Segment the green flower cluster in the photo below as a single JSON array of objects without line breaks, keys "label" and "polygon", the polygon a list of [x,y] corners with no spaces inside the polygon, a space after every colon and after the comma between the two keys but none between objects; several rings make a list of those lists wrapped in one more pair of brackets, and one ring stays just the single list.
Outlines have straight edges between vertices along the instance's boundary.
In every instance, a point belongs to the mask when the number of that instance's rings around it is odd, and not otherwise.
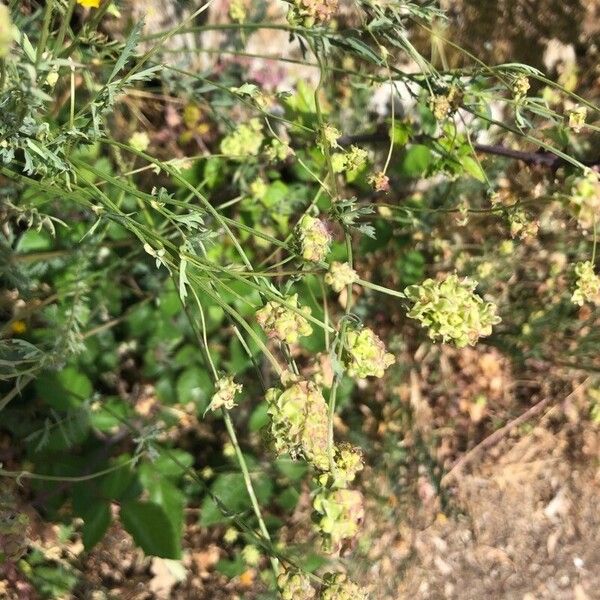
[{"label": "green flower cluster", "polygon": [[329,574],[325,577],[325,586],[321,592],[319,600],[368,600],[368,596],[367,592],[356,584],[348,580],[345,575],[341,573]]},{"label": "green flower cluster", "polygon": [[568,125],[575,133],[579,133],[585,124],[586,119],[587,115],[587,108],[584,106],[580,107],[576,107],[568,112]]},{"label": "green flower cluster", "polygon": [[569,200],[570,207],[575,214],[579,224],[583,228],[590,228],[594,226],[594,222],[600,211],[600,180],[597,174],[591,170],[587,170],[586,174],[570,178],[569,182],[571,186]]},{"label": "green flower cluster", "polygon": [[227,376],[217,380],[215,386],[216,390],[212,397],[212,398],[207,410],[216,411],[221,408],[224,408],[229,410],[236,406],[234,399],[236,395],[242,391],[242,384],[236,384],[232,376]]},{"label": "green flower cluster", "polygon": [[331,236],[324,222],[317,218],[305,214],[300,220],[297,227],[298,236],[301,248],[302,257],[307,261],[318,262],[323,261],[329,252],[331,243]]},{"label": "green flower cluster", "polygon": [[364,508],[362,494],[357,490],[339,489],[331,490],[323,489],[314,497],[313,504],[318,528],[323,538],[326,551],[331,552],[339,552],[344,541],[355,538],[359,531],[360,526],[364,518]]},{"label": "green flower cluster", "polygon": [[527,93],[530,88],[530,82],[528,78],[524,75],[520,74],[513,80],[512,87],[512,92],[515,100],[519,100],[525,97]]},{"label": "green flower cluster", "polygon": [[[312,334],[312,328],[307,320],[303,315],[309,316],[311,313],[310,307],[304,307],[298,310],[303,314],[299,314],[286,306],[275,301],[270,301],[261,309],[256,314],[256,320],[269,337],[291,344],[296,343],[300,337]],[[295,294],[284,298],[285,302],[289,305],[298,308],[298,296]]]},{"label": "green flower cluster", "polygon": [[600,305],[600,277],[594,271],[594,264],[590,261],[577,263],[575,267],[575,272],[577,276],[576,287],[571,299],[575,304],[581,306],[586,302],[590,302],[596,305]]},{"label": "green flower cluster", "polygon": [[530,218],[524,210],[518,208],[512,211],[511,211],[508,217],[510,228],[510,233],[513,238],[518,237],[522,239],[532,238],[536,236],[538,232],[539,226],[538,222]]},{"label": "green flower cluster", "polygon": [[342,444],[336,448],[334,459],[335,467],[333,472],[323,474],[319,476],[318,481],[321,485],[331,488],[346,488],[349,484],[353,482],[358,472],[363,469],[363,458],[361,450],[348,444]]},{"label": "green flower cluster", "polygon": [[221,153],[228,157],[242,160],[248,156],[255,156],[259,154],[264,138],[262,131],[262,126],[258,118],[253,118],[246,124],[241,124],[230,134],[223,138],[220,145]]},{"label": "green flower cluster", "polygon": [[430,107],[433,114],[437,121],[441,121],[450,115],[451,111],[451,105],[448,96],[444,95],[433,95],[430,100]]},{"label": "green flower cluster", "polygon": [[301,25],[305,27],[311,27],[317,24],[323,24],[329,21],[335,15],[338,8],[339,0],[291,0],[292,5],[288,14],[288,20],[291,25]]},{"label": "green flower cluster", "polygon": [[341,136],[341,132],[335,127],[330,124],[325,124],[319,134],[317,144],[324,153],[326,148],[338,148],[340,147],[337,141]]},{"label": "green flower cluster", "polygon": [[325,283],[331,286],[333,290],[339,293],[347,286],[357,281],[358,277],[356,272],[348,263],[344,263],[335,261],[331,263],[328,273],[324,276]]},{"label": "green flower cluster", "polygon": [[332,165],[335,173],[340,173],[344,171],[350,172],[357,171],[367,162],[368,156],[368,152],[358,146],[352,145],[349,151],[345,152],[339,152],[332,155]]},{"label": "green flower cluster", "polygon": [[316,596],[316,592],[312,586],[308,577],[304,573],[289,570],[279,574],[277,579],[277,583],[282,600],[315,600]]},{"label": "green flower cluster", "polygon": [[389,177],[382,171],[374,173],[368,179],[369,184],[373,186],[376,192],[389,191],[390,186],[389,183]]},{"label": "green flower cluster", "polygon": [[383,341],[371,330],[367,328],[359,330],[350,330],[347,334],[346,338],[345,359],[345,365],[349,376],[354,377],[362,378],[370,376],[383,377],[385,371],[390,365],[394,363],[395,359],[391,353],[387,353]]},{"label": "green flower cluster", "polygon": [[271,418],[271,432],[277,453],[289,453],[293,458],[301,456],[318,469],[325,471],[329,469],[328,448],[328,423],[327,406],[320,390],[312,381],[299,381],[290,385],[287,389],[272,388],[267,391],[266,398],[268,405],[268,413]]},{"label": "green flower cluster", "polygon": [[479,338],[491,334],[492,326],[502,321],[496,314],[496,306],[490,302],[486,302],[474,292],[477,282],[469,278],[460,279],[456,274],[451,274],[442,281],[427,279],[419,285],[413,285],[406,288],[405,293],[408,299],[415,303],[407,316],[419,321],[428,331],[429,337],[433,340],[440,339],[445,342],[452,341],[459,347],[475,344]]},{"label": "green flower cluster", "polygon": [[294,154],[293,150],[288,143],[282,141],[276,138],[274,138],[267,147],[265,151],[265,155],[270,162],[278,162],[286,160],[290,156]]}]

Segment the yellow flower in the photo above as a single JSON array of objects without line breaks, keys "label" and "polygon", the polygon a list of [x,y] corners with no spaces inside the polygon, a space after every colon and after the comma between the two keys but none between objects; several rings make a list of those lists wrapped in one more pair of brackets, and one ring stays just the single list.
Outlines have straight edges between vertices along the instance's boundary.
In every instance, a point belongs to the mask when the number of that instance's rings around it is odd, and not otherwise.
[{"label": "yellow flower", "polygon": [[16,320],[11,323],[11,329],[13,333],[18,335],[21,334],[25,333],[27,329],[26,323],[24,321],[20,320]]},{"label": "yellow flower", "polygon": [[100,5],[100,0],[77,0],[77,3],[85,7],[92,8],[98,8]]}]

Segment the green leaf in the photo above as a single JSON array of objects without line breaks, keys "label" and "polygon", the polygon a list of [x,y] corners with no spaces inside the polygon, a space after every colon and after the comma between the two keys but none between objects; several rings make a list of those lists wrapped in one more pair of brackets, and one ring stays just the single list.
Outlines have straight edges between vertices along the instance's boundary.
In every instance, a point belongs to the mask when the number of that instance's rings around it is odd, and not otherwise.
[{"label": "green leaf", "polygon": [[208,405],[209,399],[212,393],[213,386],[209,375],[206,371],[196,367],[190,367],[184,371],[179,377],[176,384],[178,401],[184,405],[190,402],[196,403],[200,412],[204,411]]},{"label": "green leaf", "polygon": [[142,485],[148,493],[149,500],[162,508],[169,519],[173,527],[173,531],[178,545],[180,545],[184,519],[185,496],[170,480],[166,478],[159,472],[154,469],[154,465],[146,464],[140,466],[139,475]]},{"label": "green leaf", "polygon": [[110,505],[107,503],[101,503],[99,502],[92,505],[89,509],[83,516],[84,524],[82,530],[82,537],[85,549],[88,552],[100,541],[106,532],[111,522],[111,516]]},{"label": "green leaf", "polygon": [[407,151],[401,165],[401,172],[408,177],[417,177],[424,174],[432,161],[432,154],[429,147],[421,144],[417,144],[410,147]]},{"label": "green leaf", "polygon": [[65,410],[78,407],[92,395],[93,387],[91,382],[86,375],[80,372],[75,367],[67,367],[58,373],[50,375],[43,376],[36,381],[36,388],[37,392],[47,404],[58,410]]},{"label": "green leaf", "polygon": [[122,52],[115,63],[114,67],[108,79],[108,83],[110,83],[123,67],[134,52],[139,40],[140,34],[144,26],[144,19],[139,19],[134,25],[127,39]]},{"label": "green leaf", "polygon": [[266,402],[261,402],[253,411],[250,417],[249,422],[249,427],[250,431],[255,432],[261,429],[266,426],[269,422],[268,407]]},{"label": "green leaf", "polygon": [[53,242],[51,236],[47,232],[31,229],[27,231],[20,237],[16,247],[17,252],[22,253],[50,250],[52,247]]},{"label": "green leaf", "polygon": [[485,174],[480,164],[473,157],[469,156],[463,156],[460,160],[462,166],[466,172],[474,178],[483,183],[485,183],[486,179]]},{"label": "green leaf", "polygon": [[[251,502],[247,493],[243,476],[239,473],[227,473],[217,476],[211,487],[212,494],[219,500],[219,505],[209,496],[205,497],[201,510],[201,516],[200,523],[205,526],[212,525],[227,521],[230,513],[238,514],[251,510]],[[264,504],[270,499],[273,489],[273,483],[265,477],[255,477],[253,481],[259,503]],[[229,514],[223,515],[223,509]]]},{"label": "green leaf", "polygon": [[100,488],[104,497],[110,499],[122,499],[124,495],[132,485],[135,479],[135,475],[131,468],[131,464],[125,464],[131,460],[131,456],[127,454],[123,454],[114,459],[113,464],[121,464],[124,466],[115,470],[106,475],[101,481]]},{"label": "green leaf", "polygon": [[131,534],[135,542],[148,555],[171,559],[179,559],[181,555],[181,549],[172,524],[162,507],[152,502],[130,501],[121,505],[120,518],[125,530]]}]

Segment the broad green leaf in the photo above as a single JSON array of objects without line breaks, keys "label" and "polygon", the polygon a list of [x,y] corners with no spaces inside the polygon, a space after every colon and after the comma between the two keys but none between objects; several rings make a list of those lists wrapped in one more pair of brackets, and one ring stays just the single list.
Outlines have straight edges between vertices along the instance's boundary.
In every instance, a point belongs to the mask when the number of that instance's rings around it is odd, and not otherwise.
[{"label": "broad green leaf", "polygon": [[431,163],[432,159],[432,154],[429,147],[421,144],[417,144],[410,147],[407,151],[401,165],[401,172],[408,177],[417,177],[423,175]]},{"label": "broad green leaf", "polygon": [[198,367],[188,367],[179,377],[176,385],[178,402],[184,405],[190,402],[195,403],[198,407],[199,412],[203,412],[208,405],[209,399],[212,394],[213,387],[210,376],[205,370]]},{"label": "broad green leaf", "polygon": [[102,502],[95,502],[83,516],[84,524],[82,530],[82,537],[85,549],[88,552],[100,541],[106,532],[111,522],[110,504]]},{"label": "broad green leaf", "polygon": [[162,558],[179,559],[181,555],[181,549],[172,524],[162,507],[152,502],[130,501],[121,505],[120,518],[126,531],[131,534],[135,542],[148,555],[157,556]]},{"label": "broad green leaf", "polygon": [[[240,473],[227,473],[217,476],[211,487],[211,492],[220,501],[218,506],[210,496],[206,496],[202,505],[200,523],[206,526],[228,521],[228,515],[224,515],[222,508],[231,514],[239,514],[251,510],[251,502],[247,493],[243,477]],[[264,505],[270,498],[272,494],[272,482],[266,477],[254,477],[253,481],[258,501]]]},{"label": "broad green leaf", "polygon": [[80,372],[74,367],[67,367],[57,373],[43,376],[36,381],[36,389],[40,397],[49,405],[58,410],[65,410],[78,407],[92,395],[93,389],[92,383],[86,375]]},{"label": "broad green leaf", "polygon": [[142,485],[148,493],[149,500],[162,508],[169,519],[173,527],[173,531],[179,546],[183,529],[184,516],[185,496],[173,483],[162,474],[154,469],[154,465],[149,464],[145,464],[140,467],[139,473],[140,481]]}]

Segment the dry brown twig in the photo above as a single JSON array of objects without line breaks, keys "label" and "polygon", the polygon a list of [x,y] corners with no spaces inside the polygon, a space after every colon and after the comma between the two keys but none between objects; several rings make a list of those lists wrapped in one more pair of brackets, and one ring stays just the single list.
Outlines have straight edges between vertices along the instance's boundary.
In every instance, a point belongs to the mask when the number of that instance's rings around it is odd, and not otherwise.
[{"label": "dry brown twig", "polygon": [[[442,478],[440,484],[443,487],[447,486],[453,480],[459,477],[466,465],[470,463],[483,451],[495,445],[499,442],[509,433],[515,428],[521,425],[542,412],[551,402],[551,397],[546,397],[535,404],[519,416],[512,420],[502,427],[491,434],[475,446],[455,462],[450,469]],[[589,382],[590,378],[586,378],[583,382],[578,385],[564,398],[563,402],[568,400]]]}]

